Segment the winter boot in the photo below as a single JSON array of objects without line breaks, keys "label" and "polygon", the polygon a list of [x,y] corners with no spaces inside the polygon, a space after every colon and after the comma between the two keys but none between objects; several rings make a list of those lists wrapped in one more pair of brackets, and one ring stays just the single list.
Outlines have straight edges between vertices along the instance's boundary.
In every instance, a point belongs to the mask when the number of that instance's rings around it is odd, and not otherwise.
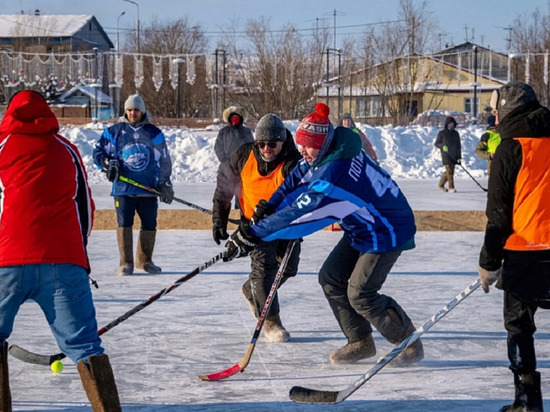
[{"label": "winter boot", "polygon": [[332,352],[329,357],[332,364],[349,364],[354,363],[362,359],[369,358],[376,355],[376,349],[372,334],[370,334],[366,337],[356,342],[349,343],[342,348]]},{"label": "winter boot", "polygon": [[447,187],[446,189],[445,184],[447,181],[447,177],[446,173],[442,175],[439,181],[438,186],[439,189],[444,192],[447,192]]},{"label": "winter boot", "polygon": [[155,265],[152,261],[152,256],[154,248],[156,235],[156,230],[141,230],[139,234],[136,257],[136,268],[141,269],[148,273],[152,274],[156,274],[162,272],[161,268]]},{"label": "winter boot", "polygon": [[133,233],[131,227],[117,227],[117,236],[119,251],[120,259],[119,263],[118,274],[123,276],[126,275],[132,275],[134,267],[133,250]]},{"label": "winter boot", "polygon": [[287,331],[282,324],[279,314],[271,316],[265,318],[265,322],[263,326],[263,330],[264,336],[267,341],[274,342],[288,342],[290,339],[290,335]]},{"label": "winter boot", "polygon": [[4,341],[1,348],[0,361],[0,410],[4,412],[12,412],[12,407],[11,394],[9,382],[8,354],[8,343]]},{"label": "winter boot", "polygon": [[[420,338],[413,343],[392,360],[388,366],[391,367],[406,367],[416,363],[420,361],[424,358],[424,354],[422,342],[421,342]],[[391,342],[395,344],[399,344],[414,332],[415,328],[412,323],[407,330],[406,335],[400,342]]]},{"label": "winter boot", "polygon": [[93,412],[117,412],[122,411],[120,404],[118,393],[112,369],[107,354],[88,356],[89,366],[82,359],[77,365],[77,369],[80,375],[84,389],[90,402]]},{"label": "winter boot", "polygon": [[449,185],[449,193],[456,193],[456,190],[454,186],[454,177],[455,176],[451,175],[448,177]]},{"label": "winter boot", "polygon": [[540,382],[540,372],[532,372],[521,375],[514,374],[515,394],[514,404],[505,406],[499,410],[501,412],[543,412],[543,407]]}]

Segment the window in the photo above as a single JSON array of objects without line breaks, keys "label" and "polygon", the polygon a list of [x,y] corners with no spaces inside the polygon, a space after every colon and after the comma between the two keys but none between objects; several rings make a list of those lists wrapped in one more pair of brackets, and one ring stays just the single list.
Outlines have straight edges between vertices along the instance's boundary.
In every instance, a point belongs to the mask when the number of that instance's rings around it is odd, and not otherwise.
[{"label": "window", "polygon": [[[464,111],[473,115],[473,99],[471,98],[465,98],[464,101]],[[479,98],[476,99],[477,107],[479,110]]]}]

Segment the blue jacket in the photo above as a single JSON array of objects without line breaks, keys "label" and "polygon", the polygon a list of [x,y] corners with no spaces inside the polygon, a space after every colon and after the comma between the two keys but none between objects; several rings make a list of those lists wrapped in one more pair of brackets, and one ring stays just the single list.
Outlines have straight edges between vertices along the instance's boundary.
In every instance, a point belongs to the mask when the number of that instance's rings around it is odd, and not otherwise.
[{"label": "blue jacket", "polygon": [[297,239],[324,228],[335,222],[339,223],[351,245],[360,252],[379,253],[413,248],[416,229],[413,212],[405,197],[398,186],[385,171],[380,167],[362,150],[360,137],[350,129],[339,127],[329,131],[319,155],[313,164],[309,164],[303,159],[269,200],[269,205],[277,211],[250,228],[250,233],[266,241],[278,239]]},{"label": "blue jacket", "polygon": [[[166,144],[164,135],[160,129],[148,122],[147,113],[141,122],[134,124],[130,124],[125,116],[123,121],[104,130],[93,151],[94,162],[99,169],[103,168],[104,159],[118,159],[120,164],[119,174],[151,188],[157,188],[158,184],[170,180],[172,165],[171,159]],[[118,180],[113,184],[111,196],[157,196],[148,191]]]}]

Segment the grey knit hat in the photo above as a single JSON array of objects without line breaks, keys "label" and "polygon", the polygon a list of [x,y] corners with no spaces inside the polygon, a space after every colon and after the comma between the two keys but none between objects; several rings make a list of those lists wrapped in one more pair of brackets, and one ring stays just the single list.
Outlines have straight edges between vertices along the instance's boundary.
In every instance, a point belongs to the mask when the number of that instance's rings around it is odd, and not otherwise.
[{"label": "grey knit hat", "polygon": [[281,119],[277,116],[273,114],[267,114],[260,119],[256,127],[255,132],[255,137],[256,141],[286,141],[286,129]]},{"label": "grey knit hat", "polygon": [[130,95],[125,102],[124,107],[125,112],[128,109],[132,108],[140,110],[143,113],[145,113],[145,105],[144,101],[140,95],[134,94],[135,95]]},{"label": "grey knit hat", "polygon": [[537,96],[532,88],[527,84],[519,82],[513,82],[505,85],[499,89],[494,91],[490,103],[492,108],[498,111],[499,122],[514,110],[519,107],[534,102],[538,102]]}]

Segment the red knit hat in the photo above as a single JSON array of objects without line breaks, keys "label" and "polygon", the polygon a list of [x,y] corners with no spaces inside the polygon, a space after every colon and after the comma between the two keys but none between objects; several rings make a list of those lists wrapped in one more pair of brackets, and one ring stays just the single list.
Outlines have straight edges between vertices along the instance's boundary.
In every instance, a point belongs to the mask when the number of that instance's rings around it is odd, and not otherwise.
[{"label": "red knit hat", "polygon": [[302,120],[297,129],[296,134],[296,144],[309,147],[316,149],[321,149],[323,142],[329,131],[330,120],[329,120],[330,108],[325,104],[321,102],[316,104],[314,113],[310,113]]}]

